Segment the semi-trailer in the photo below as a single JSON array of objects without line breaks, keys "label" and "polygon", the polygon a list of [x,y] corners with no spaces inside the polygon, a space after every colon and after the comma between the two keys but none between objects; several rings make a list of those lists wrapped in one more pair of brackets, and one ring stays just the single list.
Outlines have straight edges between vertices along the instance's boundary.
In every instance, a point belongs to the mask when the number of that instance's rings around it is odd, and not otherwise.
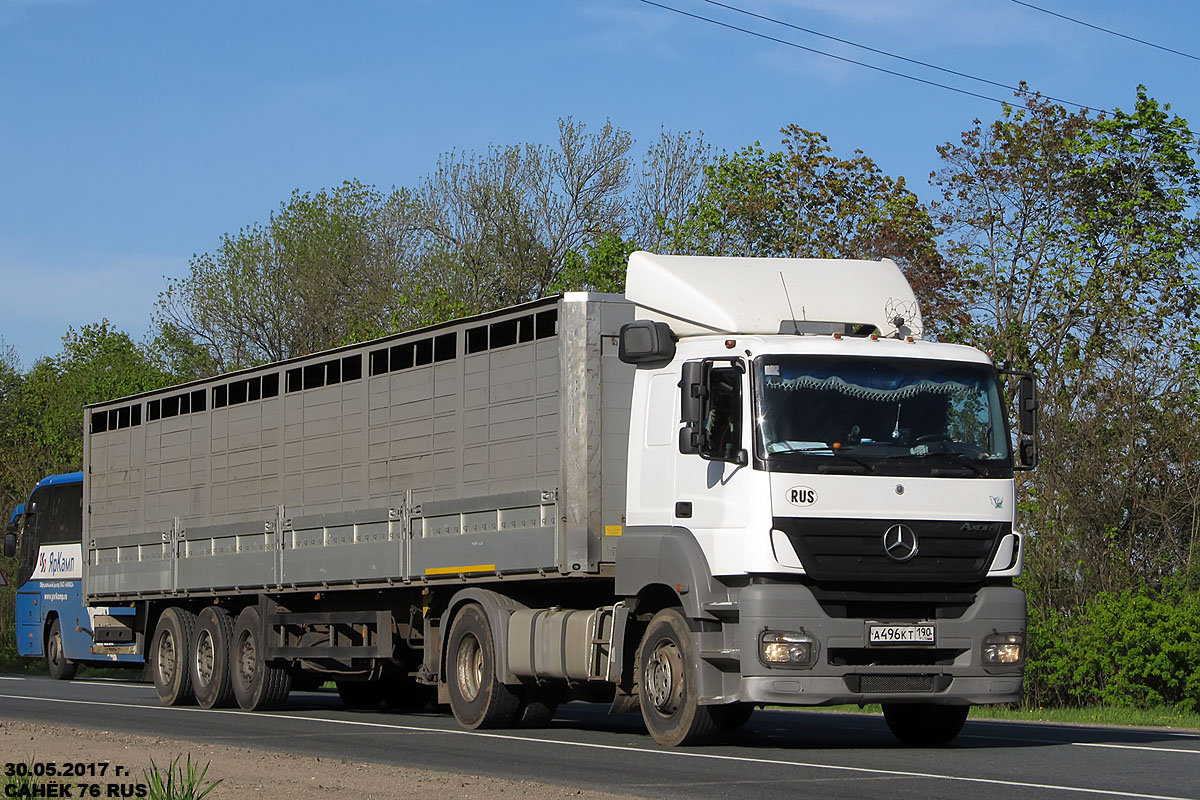
[{"label": "semi-trailer", "polygon": [[[616,712],[639,710],[653,739],[668,746],[700,742],[745,722],[755,707],[882,703],[889,727],[904,743],[937,745],[956,737],[971,705],[1019,701],[1025,655],[1025,598],[1012,581],[1022,570],[1022,535],[1015,527],[1015,470],[1035,466],[1036,399],[1030,375],[1006,376],[978,349],[922,339],[921,310],[901,270],[891,261],[663,256],[637,251],[629,259],[625,295],[573,292],[397,335],[90,406],[86,408],[80,552],[83,596],[91,611],[92,658],[144,658],[162,703],[263,709],[284,703],[292,686],[334,681],[348,705],[412,708],[437,700],[468,728],[539,724],[567,699],[603,700]],[[1018,428],[1008,426],[1006,386],[1018,386]]]}]

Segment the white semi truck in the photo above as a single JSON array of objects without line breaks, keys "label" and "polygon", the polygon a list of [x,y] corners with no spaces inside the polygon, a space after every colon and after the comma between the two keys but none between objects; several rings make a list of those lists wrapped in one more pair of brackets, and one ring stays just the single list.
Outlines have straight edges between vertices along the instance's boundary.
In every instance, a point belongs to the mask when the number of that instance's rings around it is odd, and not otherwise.
[{"label": "white semi truck", "polygon": [[638,252],[629,259],[626,295],[575,293],[87,408],[83,473],[83,586],[93,614],[93,656],[144,655],[162,702],[263,709],[284,702],[292,686],[334,681],[348,705],[408,708],[438,699],[468,728],[538,724],[567,699],[605,700],[615,712],[639,710],[654,740],[667,746],[699,742],[746,721],[754,707],[881,703],[891,730],[904,742],[934,745],[958,735],[970,705],[1019,701],[1025,652],[1025,599],[1013,583],[1022,565],[1022,536],[1014,527],[1014,469],[1033,467],[1036,406],[1030,377],[1019,377],[1021,430],[1009,431],[1003,381],[988,355],[967,347],[923,341],[918,303],[893,261],[673,257]]}]

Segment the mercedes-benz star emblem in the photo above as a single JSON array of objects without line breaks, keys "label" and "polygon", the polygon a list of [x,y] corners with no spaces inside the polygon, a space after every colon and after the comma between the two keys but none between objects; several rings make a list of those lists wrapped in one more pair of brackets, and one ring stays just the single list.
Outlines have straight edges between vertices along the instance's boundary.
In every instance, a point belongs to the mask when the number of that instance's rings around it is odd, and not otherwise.
[{"label": "mercedes-benz star emblem", "polygon": [[907,525],[901,524],[895,524],[886,530],[883,537],[883,544],[886,554],[895,561],[904,562],[913,558],[918,553],[918,543],[916,535],[913,529]]}]

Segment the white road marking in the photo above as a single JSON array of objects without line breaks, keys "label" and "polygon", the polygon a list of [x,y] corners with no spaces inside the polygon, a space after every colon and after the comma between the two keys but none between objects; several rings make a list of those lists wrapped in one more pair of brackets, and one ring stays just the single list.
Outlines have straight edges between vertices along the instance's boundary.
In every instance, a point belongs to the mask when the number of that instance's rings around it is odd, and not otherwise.
[{"label": "white road marking", "polygon": [[[1170,747],[1157,747],[1145,745],[1136,745],[1112,743],[1081,742],[1075,741],[1021,737],[1021,741],[1025,743],[1055,745],[1066,745],[1080,747],[1109,748],[1116,749],[1179,753],[1194,755],[1200,755],[1200,750],[1194,750]],[[992,736],[986,736],[967,734],[962,734],[957,739],[967,739],[983,741],[998,741],[1011,742],[1011,738]]]},{"label": "white road marking", "polygon": [[156,711],[217,714],[286,720],[294,722],[308,722],[420,733],[439,733],[452,736],[466,736],[522,742],[676,758],[686,758],[843,772],[886,777],[905,777],[1031,789],[1039,789],[1145,800],[1198,800],[1194,798],[1031,782],[861,767],[704,753],[679,750],[661,750],[608,744],[577,742],[458,729],[444,729],[386,723],[332,719],[266,712],[131,705],[127,703],[0,695],[0,698],[108,707],[137,708]]}]

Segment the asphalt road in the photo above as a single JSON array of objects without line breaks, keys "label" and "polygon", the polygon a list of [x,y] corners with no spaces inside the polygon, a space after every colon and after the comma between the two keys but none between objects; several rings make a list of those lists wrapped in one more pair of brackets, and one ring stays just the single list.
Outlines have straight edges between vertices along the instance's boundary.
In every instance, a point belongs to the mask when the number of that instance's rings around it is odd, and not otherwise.
[{"label": "asphalt road", "polygon": [[151,685],[109,681],[56,682],[42,677],[0,676],[0,717],[291,752],[297,754],[536,781],[645,797],[696,798],[796,797],[813,798],[946,798],[950,800],[1053,797],[1200,798],[1200,737],[1199,733],[969,720],[961,736],[949,748],[930,750],[905,748],[894,741],[881,718],[868,715],[758,710],[745,728],[717,746],[671,750],[658,747],[642,729],[636,714],[609,718],[606,706],[575,703],[563,705],[549,727],[538,730],[472,732],[460,729],[452,718],[441,715],[346,711],[332,693],[294,693],[288,707],[278,712],[210,711],[160,707]]}]

